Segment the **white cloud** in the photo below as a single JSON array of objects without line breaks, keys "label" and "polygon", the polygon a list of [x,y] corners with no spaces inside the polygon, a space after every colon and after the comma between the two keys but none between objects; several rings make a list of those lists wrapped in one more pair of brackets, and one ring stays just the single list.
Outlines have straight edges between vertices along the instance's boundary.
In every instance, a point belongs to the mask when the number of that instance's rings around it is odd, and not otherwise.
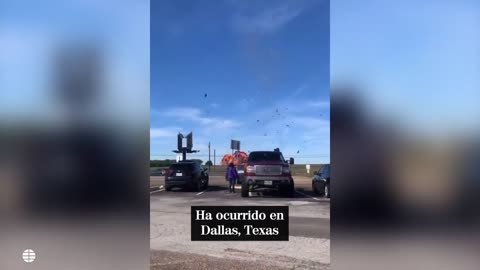
[{"label": "white cloud", "polygon": [[215,117],[208,117],[204,116],[201,110],[196,108],[181,107],[179,108],[173,108],[168,110],[164,112],[164,115],[170,117],[175,117],[179,120],[188,120],[193,122],[197,122],[201,124],[207,126],[204,128],[211,129],[227,129],[237,127],[242,124],[234,120],[230,119]]},{"label": "white cloud", "polygon": [[300,125],[307,128],[315,128],[313,127],[319,128],[323,128],[330,127],[330,122],[327,120],[319,118],[311,117],[293,117],[292,120],[296,123],[294,124]]},{"label": "white cloud", "polygon": [[156,138],[175,137],[181,130],[180,128],[172,127],[168,127],[164,128],[151,128],[150,131],[150,138],[152,139]]},{"label": "white cloud", "polygon": [[306,106],[313,107],[322,108],[326,108],[330,107],[330,101],[325,100],[321,100],[319,101],[310,101],[306,103],[308,105]]},{"label": "white cloud", "polygon": [[193,118],[197,117],[201,114],[201,110],[200,110],[196,108],[182,107],[176,107],[178,108],[173,108],[169,109],[164,112],[165,116],[174,117],[188,118],[189,117]]},{"label": "white cloud", "polygon": [[278,6],[269,8],[257,13],[252,15],[242,14],[238,14],[234,16],[233,23],[234,28],[238,31],[244,33],[269,33],[274,32],[278,30],[302,13],[303,7],[296,5],[295,6],[284,3]]},{"label": "white cloud", "polygon": [[304,90],[308,89],[309,85],[305,83],[303,84],[296,89],[295,90],[292,95],[292,97],[298,96],[300,94],[304,92]]}]

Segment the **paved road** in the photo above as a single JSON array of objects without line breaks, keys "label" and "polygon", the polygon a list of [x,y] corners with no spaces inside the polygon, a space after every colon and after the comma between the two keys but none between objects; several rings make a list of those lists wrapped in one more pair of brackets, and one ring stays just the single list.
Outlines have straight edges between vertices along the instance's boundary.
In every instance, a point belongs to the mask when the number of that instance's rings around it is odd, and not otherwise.
[{"label": "paved road", "polygon": [[[311,189],[311,179],[304,177],[295,177],[296,192],[294,198],[286,198],[275,192],[269,191],[256,194],[249,198],[241,198],[240,193],[240,187],[237,185],[237,193],[229,193],[227,183],[223,177],[211,176],[209,188],[201,192],[178,189],[168,192],[164,190],[164,177],[151,176],[151,185],[159,188],[151,192],[151,246],[152,254],[151,269],[290,269],[328,269],[330,261],[330,203],[329,199],[316,196]],[[190,242],[190,205],[289,205],[289,222],[290,240],[286,242],[223,241],[207,242]],[[199,259],[191,260],[199,256]]]}]

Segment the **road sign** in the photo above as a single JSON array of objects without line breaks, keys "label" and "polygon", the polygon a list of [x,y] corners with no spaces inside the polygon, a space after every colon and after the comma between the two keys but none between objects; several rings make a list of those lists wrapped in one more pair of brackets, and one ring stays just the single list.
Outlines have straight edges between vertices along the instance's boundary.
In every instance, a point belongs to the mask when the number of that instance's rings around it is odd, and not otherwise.
[{"label": "road sign", "polygon": [[181,151],[183,147],[183,143],[184,135],[180,133],[178,133],[177,138],[177,148],[180,152]]},{"label": "road sign", "polygon": [[231,149],[234,150],[240,150],[240,141],[236,140],[231,140]]},{"label": "road sign", "polygon": [[191,151],[193,147],[193,136],[191,131],[186,137],[187,141],[187,146],[186,146],[189,151]]}]

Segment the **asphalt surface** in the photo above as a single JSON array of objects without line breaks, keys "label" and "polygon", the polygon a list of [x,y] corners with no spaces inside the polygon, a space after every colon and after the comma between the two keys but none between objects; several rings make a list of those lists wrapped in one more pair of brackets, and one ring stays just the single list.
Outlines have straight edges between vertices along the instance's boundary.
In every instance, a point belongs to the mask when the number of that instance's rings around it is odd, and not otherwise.
[{"label": "asphalt surface", "polygon": [[[164,191],[164,176],[151,176],[151,183],[152,188],[150,201],[151,229],[151,269],[304,269],[328,269],[330,262],[330,200],[314,194],[311,188],[311,179],[306,177],[295,177],[295,198],[287,198],[275,191],[255,192],[248,198],[241,198],[239,185],[236,193],[229,193],[228,184],[222,176],[210,176],[209,187],[201,192],[179,189],[174,189],[168,192]],[[225,206],[246,205],[289,205],[289,225],[290,241],[272,241],[263,242],[249,241],[190,241],[190,209],[192,205],[198,206],[205,205],[221,205]]]}]

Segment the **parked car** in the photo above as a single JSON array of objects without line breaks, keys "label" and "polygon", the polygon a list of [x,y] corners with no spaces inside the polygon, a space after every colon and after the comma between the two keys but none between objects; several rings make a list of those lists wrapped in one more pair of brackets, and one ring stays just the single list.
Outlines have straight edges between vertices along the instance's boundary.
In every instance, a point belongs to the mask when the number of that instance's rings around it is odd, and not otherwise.
[{"label": "parked car", "polygon": [[165,176],[165,172],[166,170],[162,168],[159,168],[152,170],[150,175],[153,176]]},{"label": "parked car", "polygon": [[208,168],[202,165],[200,165],[202,172],[203,170],[204,176],[206,179],[208,184],[209,178]]},{"label": "parked car", "polygon": [[328,198],[330,198],[330,164],[325,164],[327,165],[322,166],[320,170],[319,171],[314,173],[314,177],[312,179],[312,189],[315,194],[320,194]]},{"label": "parked car", "polygon": [[246,168],[244,181],[242,181],[241,197],[248,197],[250,191],[259,188],[273,188],[277,189],[289,197],[293,197],[295,192],[294,187],[294,183],[288,162],[286,162],[281,152],[279,151],[254,151],[249,154]]},{"label": "parked car", "polygon": [[190,161],[182,161],[171,165],[166,172],[165,179],[165,190],[170,191],[174,187],[181,187],[195,190],[200,191],[208,187],[209,177],[207,169],[202,167],[198,162]]}]

